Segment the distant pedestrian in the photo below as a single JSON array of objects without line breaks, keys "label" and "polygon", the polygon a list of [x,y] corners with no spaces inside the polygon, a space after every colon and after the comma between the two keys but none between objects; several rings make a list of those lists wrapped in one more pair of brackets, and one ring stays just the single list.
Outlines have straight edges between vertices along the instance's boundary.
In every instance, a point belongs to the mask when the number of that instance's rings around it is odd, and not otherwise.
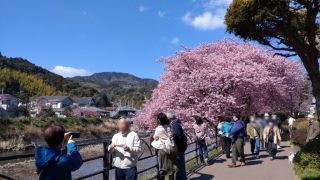
[{"label": "distant pedestrian", "polygon": [[296,119],[291,116],[289,116],[288,121],[288,126],[289,130],[290,138],[292,138],[293,129],[293,125],[296,120]]},{"label": "distant pedestrian", "polygon": [[199,152],[200,160],[201,163],[207,165],[208,163],[208,148],[206,142],[206,138],[208,134],[208,129],[207,125],[201,117],[197,116],[195,116],[195,120],[194,127],[193,125],[196,135],[196,139],[197,147]]},{"label": "distant pedestrian", "polygon": [[[51,124],[45,127],[43,135],[46,142],[48,146],[36,146],[35,157],[37,172],[39,176],[39,180],[56,180],[60,179],[67,180],[72,180],[71,172],[78,170],[82,166],[83,162],[82,158],[77,149],[76,143],[74,141],[70,132],[66,134],[64,127],[59,124]],[[64,144],[64,141],[67,141],[66,150],[67,148],[67,154],[63,154],[61,150]]]},{"label": "distant pedestrian", "polygon": [[223,149],[227,159],[231,158],[230,153],[232,140],[229,136],[230,133],[233,126],[233,123],[231,123],[231,119],[229,118],[225,118],[223,122],[222,121],[221,130],[221,136],[223,140],[224,147]]},{"label": "distant pedestrian", "polygon": [[250,140],[251,152],[254,157],[258,159],[259,158],[260,148],[260,139],[262,139],[261,129],[260,125],[256,122],[256,120],[255,116],[250,116],[250,123],[247,124],[247,135],[248,135]]},{"label": "distant pedestrian", "polygon": [[168,119],[170,120],[171,124],[171,128],[173,135],[173,139],[175,143],[177,146],[178,153],[177,158],[177,162],[176,164],[178,168],[178,172],[176,174],[176,179],[179,180],[186,180],[187,178],[186,174],[185,159],[185,154],[184,154],[188,146],[187,137],[185,134],[181,124],[181,120],[179,120],[176,116],[174,111],[170,111],[166,113]]},{"label": "distant pedestrian", "polygon": [[244,150],[245,136],[245,125],[243,121],[239,119],[242,117],[238,114],[239,115],[234,115],[233,118],[234,124],[229,135],[232,139],[232,164],[228,165],[230,168],[234,168],[237,167],[236,164],[237,158],[238,160],[238,155],[240,156],[240,160],[241,166],[245,166],[246,165],[245,160]]},{"label": "distant pedestrian", "polygon": [[141,148],[140,139],[137,133],[130,130],[131,122],[125,118],[121,118],[118,123],[119,132],[113,136],[112,141],[108,148],[109,152],[112,154],[113,160],[113,165],[115,168],[115,180],[137,180],[137,164],[139,153],[141,152]]},{"label": "distant pedestrian", "polygon": [[276,126],[276,122],[275,122],[272,120],[270,120],[267,127],[264,129],[263,138],[266,143],[267,141],[267,149],[272,161],[274,159],[277,153],[277,145],[280,141],[281,143],[281,137],[279,128]]}]

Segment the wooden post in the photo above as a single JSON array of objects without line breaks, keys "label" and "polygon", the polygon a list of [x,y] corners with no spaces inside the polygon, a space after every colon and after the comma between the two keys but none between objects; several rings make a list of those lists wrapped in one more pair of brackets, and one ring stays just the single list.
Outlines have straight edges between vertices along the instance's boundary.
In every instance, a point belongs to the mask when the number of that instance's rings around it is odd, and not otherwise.
[{"label": "wooden post", "polygon": [[109,158],[108,145],[111,143],[108,141],[106,142],[104,142],[103,145],[103,180],[109,180],[109,165],[110,161]]}]

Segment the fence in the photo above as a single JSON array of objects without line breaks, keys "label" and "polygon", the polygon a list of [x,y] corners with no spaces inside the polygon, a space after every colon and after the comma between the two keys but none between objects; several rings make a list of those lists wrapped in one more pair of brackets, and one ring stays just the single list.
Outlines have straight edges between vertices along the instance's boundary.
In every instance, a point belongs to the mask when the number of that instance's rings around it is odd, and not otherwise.
[{"label": "fence", "polygon": [[[112,159],[112,155],[107,150],[111,140],[104,140],[93,143],[83,143],[78,145],[80,150],[83,147],[91,145],[102,145],[102,155],[100,155],[84,159],[84,163],[88,163],[91,161],[101,160],[102,162],[103,168],[94,172],[84,175],[78,176],[73,180],[89,179],[98,175],[101,175],[103,180],[109,180],[110,175],[110,171],[115,170],[111,163]],[[152,148],[148,142],[147,144],[147,135],[145,138],[141,138],[142,146],[142,153],[140,154],[138,163],[147,160],[152,159],[156,159],[155,165],[148,166],[138,171],[138,176],[149,171],[153,171],[149,177],[143,179],[159,179],[159,171],[158,154],[156,150]],[[194,134],[193,130],[186,130],[189,142],[188,143],[188,148],[185,154],[186,158],[186,164],[192,161],[195,161],[195,167],[189,170],[188,174],[192,172],[197,168],[201,166],[199,163],[199,159],[198,148],[194,139]],[[208,147],[210,151],[214,149],[218,149],[219,145],[218,140],[216,134],[214,130],[210,130],[210,136],[212,140],[211,144]],[[35,155],[32,153],[27,153],[27,154],[8,157],[0,157],[0,161],[7,160],[11,160],[19,158],[29,158]],[[5,179],[12,180],[8,175],[1,175],[0,173],[0,177]],[[191,154],[194,153],[194,156]]]}]

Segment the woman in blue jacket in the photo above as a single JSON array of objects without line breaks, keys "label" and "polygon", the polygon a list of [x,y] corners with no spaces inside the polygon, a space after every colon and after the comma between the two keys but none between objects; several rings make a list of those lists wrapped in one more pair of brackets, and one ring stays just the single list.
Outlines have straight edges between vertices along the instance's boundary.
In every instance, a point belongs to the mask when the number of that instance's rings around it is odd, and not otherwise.
[{"label": "woman in blue jacket", "polygon": [[[49,147],[45,147],[37,146],[35,152],[35,157],[37,172],[39,176],[39,180],[72,180],[71,172],[79,169],[83,163],[83,161],[77,149],[77,147],[70,134],[71,133],[65,133],[64,127],[58,124],[51,124],[44,129],[44,138],[48,146]],[[67,150],[67,154],[63,154],[61,150],[63,145],[64,139],[68,140],[67,147],[66,145]]]},{"label": "woman in blue jacket", "polygon": [[220,129],[222,138],[223,140],[224,147],[224,151],[226,155],[226,158],[231,158],[230,153],[231,146],[232,140],[229,136],[228,138],[229,133],[230,133],[233,126],[233,123],[231,123],[231,119],[229,118],[225,118],[224,121],[223,121]]}]

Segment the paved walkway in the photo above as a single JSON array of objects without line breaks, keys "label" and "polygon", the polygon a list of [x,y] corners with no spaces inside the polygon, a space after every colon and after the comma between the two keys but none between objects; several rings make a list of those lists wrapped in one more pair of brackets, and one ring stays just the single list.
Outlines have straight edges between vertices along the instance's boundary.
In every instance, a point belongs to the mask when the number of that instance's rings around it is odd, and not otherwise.
[{"label": "paved walkway", "polygon": [[[266,152],[262,151],[260,155],[262,157],[259,159],[253,159],[250,155],[246,155],[247,162],[247,166],[243,167],[233,168],[228,168],[227,166],[230,162],[230,160],[226,161],[224,154],[219,159],[213,160],[212,165],[203,168],[196,173],[192,175],[190,179],[195,180],[205,180],[209,179],[222,180],[295,180],[294,172],[291,165],[288,160],[288,157],[291,151],[291,149],[285,141],[282,144],[283,147],[277,155],[277,158],[273,161],[271,161]],[[245,154],[250,154],[249,143],[246,143],[245,150]]]}]

